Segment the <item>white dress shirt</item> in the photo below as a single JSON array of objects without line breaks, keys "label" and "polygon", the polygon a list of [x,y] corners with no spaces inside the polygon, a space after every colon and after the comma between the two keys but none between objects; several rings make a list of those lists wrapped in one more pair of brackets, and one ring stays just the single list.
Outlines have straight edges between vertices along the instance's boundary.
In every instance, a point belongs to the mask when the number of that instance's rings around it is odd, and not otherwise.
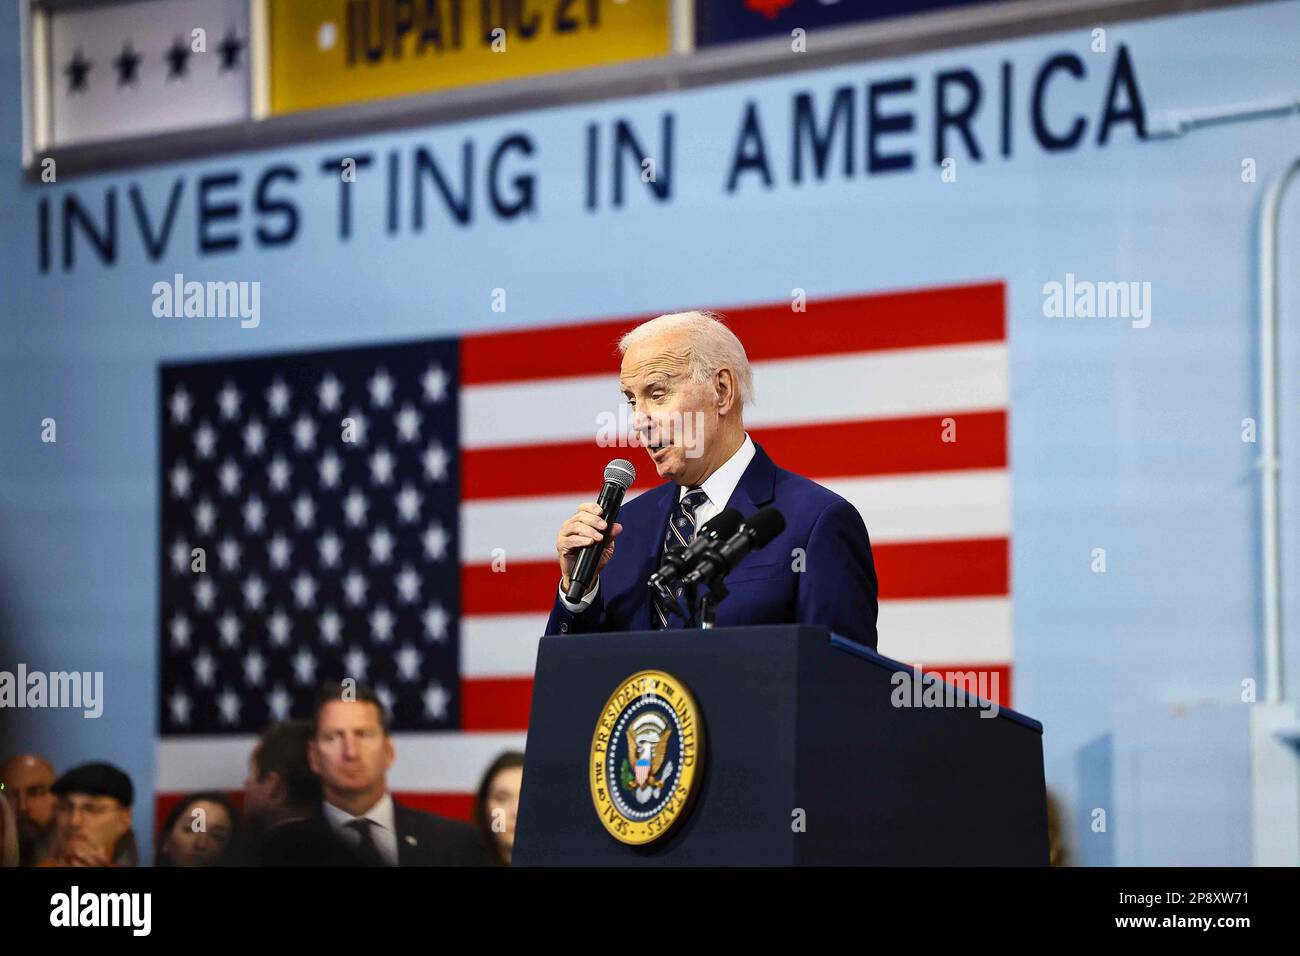
[{"label": "white dress shirt", "polygon": [[354,816],[326,801],[322,802],[325,816],[335,835],[345,841],[348,846],[355,849],[360,846],[361,836],[354,828],[347,826],[350,822],[362,817],[371,820],[370,833],[381,857],[391,866],[398,866],[398,839],[395,827],[394,803],[390,794],[386,792],[381,799],[360,817]]},{"label": "white dress shirt", "polygon": [[[755,445],[746,431],[744,441],[734,454],[699,486],[706,493],[706,500],[695,509],[697,528],[702,526],[724,509],[745,471],[755,455]],[[562,585],[559,593],[562,604],[572,613],[580,613],[588,607],[598,592],[599,584],[598,578],[579,604],[572,603],[565,597]],[[689,489],[682,485],[678,490],[679,503]]]}]

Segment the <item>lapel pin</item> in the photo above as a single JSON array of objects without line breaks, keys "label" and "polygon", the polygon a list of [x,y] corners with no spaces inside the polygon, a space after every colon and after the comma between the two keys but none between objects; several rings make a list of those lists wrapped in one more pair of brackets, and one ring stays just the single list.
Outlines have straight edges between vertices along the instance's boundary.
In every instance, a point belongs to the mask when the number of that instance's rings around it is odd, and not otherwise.
[{"label": "lapel pin", "polygon": [[417,845],[417,839],[412,835],[407,835],[405,838],[407,844],[413,846]]}]

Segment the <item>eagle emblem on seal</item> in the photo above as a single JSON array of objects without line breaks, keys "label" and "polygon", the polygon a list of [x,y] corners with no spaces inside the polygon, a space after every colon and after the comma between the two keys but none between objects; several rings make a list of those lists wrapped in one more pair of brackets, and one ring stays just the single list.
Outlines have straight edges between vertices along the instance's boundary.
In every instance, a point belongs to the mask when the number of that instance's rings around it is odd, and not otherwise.
[{"label": "eagle emblem on seal", "polygon": [[660,796],[662,788],[672,775],[674,763],[666,760],[673,731],[659,714],[651,712],[642,715],[632,722],[626,733],[627,753],[621,768],[621,782],[626,789],[633,791],[637,802],[643,804]]}]

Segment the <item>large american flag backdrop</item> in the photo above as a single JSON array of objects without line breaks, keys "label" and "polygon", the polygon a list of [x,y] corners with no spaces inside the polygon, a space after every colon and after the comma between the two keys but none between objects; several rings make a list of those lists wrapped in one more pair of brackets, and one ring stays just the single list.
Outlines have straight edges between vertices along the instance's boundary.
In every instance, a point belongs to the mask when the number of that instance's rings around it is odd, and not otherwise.
[{"label": "large american flag backdrop", "polygon": [[[240,790],[255,735],[276,718],[308,716],[317,685],[348,676],[373,684],[393,712],[397,760],[388,779],[399,800],[467,819],[480,775],[500,750],[524,748],[537,644],[556,590],[555,530],[580,501],[593,499],[606,461],[625,453],[641,468],[640,490],[656,478],[643,452],[598,445],[598,415],[618,412],[616,340],[642,317],[388,345],[163,367],[160,393],[161,501],[158,813],[185,792],[203,788]],[[1010,496],[1005,288],[1000,282],[810,301],[802,313],[787,302],[722,310],[753,362],[757,401],[746,413],[747,428],[778,464],[816,479],[856,504],[870,532],[880,585],[880,652],[930,669],[997,672],[1000,704],[1011,705]],[[205,571],[195,571],[194,548],[204,548]]]}]

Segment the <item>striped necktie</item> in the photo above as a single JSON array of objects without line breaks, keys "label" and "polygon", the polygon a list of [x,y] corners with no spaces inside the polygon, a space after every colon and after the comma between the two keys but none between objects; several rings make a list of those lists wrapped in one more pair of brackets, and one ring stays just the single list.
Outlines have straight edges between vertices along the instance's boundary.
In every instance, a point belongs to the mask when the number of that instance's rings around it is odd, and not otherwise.
[{"label": "striped necktie", "polygon": [[[665,554],[674,549],[687,546],[695,537],[697,526],[696,510],[708,500],[702,488],[696,487],[688,490],[673,510],[664,539],[663,550]],[[678,628],[682,626],[682,621],[672,619],[661,597],[656,593],[652,596],[653,610],[651,624],[653,629],[663,629]],[[680,598],[683,589],[679,587],[673,589],[674,597]]]}]

